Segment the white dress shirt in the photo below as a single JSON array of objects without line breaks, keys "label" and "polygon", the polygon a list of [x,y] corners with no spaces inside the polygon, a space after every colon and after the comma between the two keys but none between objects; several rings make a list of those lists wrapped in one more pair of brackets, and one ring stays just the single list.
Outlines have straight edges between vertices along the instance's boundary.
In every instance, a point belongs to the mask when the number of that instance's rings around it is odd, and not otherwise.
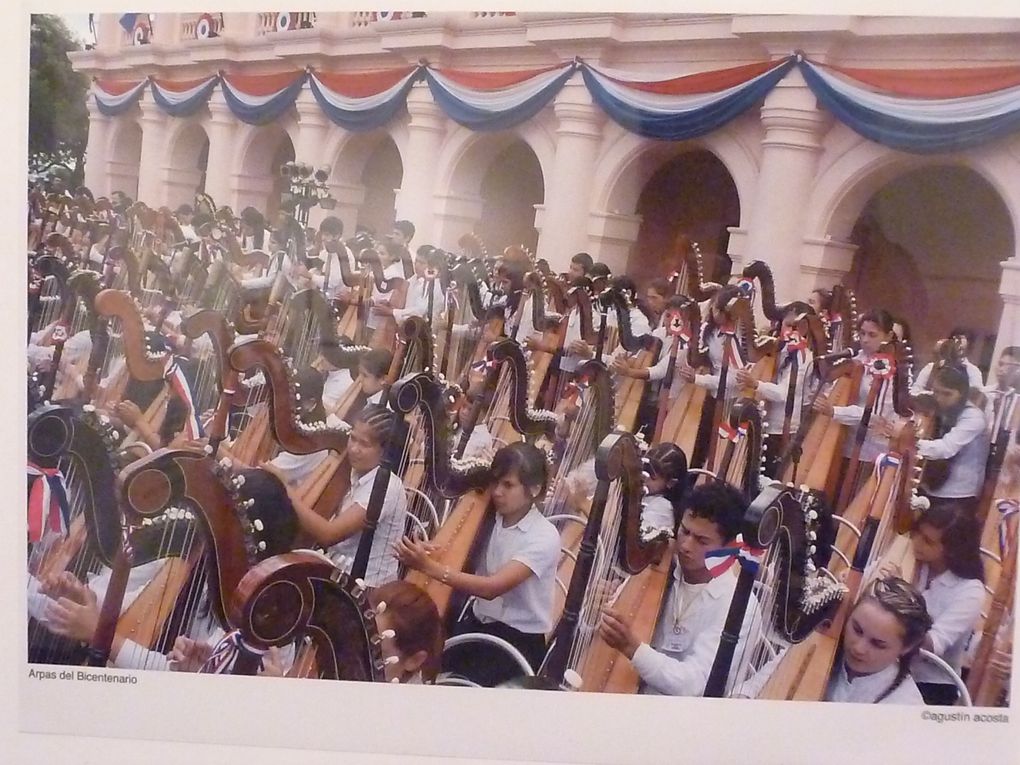
[{"label": "white dress shirt", "polygon": [[[718,649],[737,580],[738,566],[734,566],[706,584],[692,584],[684,582],[679,565],[674,568],[673,579],[655,630],[651,645],[642,643],[635,652],[632,663],[643,682],[642,693],[682,696],[702,696]],[[759,613],[752,599],[745,615],[735,655],[741,655],[743,646]]]},{"label": "white dress shirt", "polygon": [[[934,362],[930,362],[922,368],[915,378],[911,386],[910,391],[913,396],[929,390],[928,384],[931,374],[934,369]],[[967,359],[964,359],[964,367],[967,373],[970,387],[974,390],[981,390],[984,386],[983,376],[980,369]]]},{"label": "white dress shirt", "polygon": [[[429,289],[430,281],[414,274],[408,282],[405,304],[405,308],[394,308],[393,317],[399,326],[408,318],[414,316],[425,318],[428,313]],[[445,296],[438,279],[431,280],[433,294],[432,317],[433,327],[436,325],[444,308]]]},{"label": "white dress shirt", "polygon": [[[393,552],[393,545],[400,539],[404,532],[407,510],[407,504],[403,485],[399,477],[391,473],[379,518],[374,534],[364,581],[373,587],[398,579],[398,562]],[[352,475],[351,487],[339,504],[339,512],[355,503],[368,510],[377,467],[361,476]],[[331,546],[327,554],[338,566],[340,557],[346,558],[341,567],[346,571],[350,571],[360,543],[361,531]]]},{"label": "white dress shirt", "polygon": [[[934,623],[928,634],[932,642],[932,652],[947,662],[959,673],[967,643],[974,629],[985,601],[984,583],[977,579],[964,579],[947,570],[932,579],[927,565],[921,565],[914,582],[921,592]],[[911,672],[917,682],[949,683],[947,676],[929,663],[919,658],[912,663]]]},{"label": "white dress shirt", "polygon": [[[757,392],[766,403],[767,434],[782,434],[786,412],[786,403],[789,390],[792,367],[790,352],[784,348],[780,353],[777,362],[779,372],[776,382],[759,381]],[[807,376],[812,363],[812,356],[809,351],[796,351],[801,354],[797,364],[797,378],[795,384],[794,405],[790,425],[790,434],[795,433],[799,426]]]},{"label": "white dress shirt", "polygon": [[[842,660],[829,681],[825,701],[848,703],[875,703],[878,699],[894,681],[898,673],[898,662],[894,662],[883,670],[869,675],[856,676],[853,680],[849,680]],[[912,677],[908,674],[897,688],[878,703],[906,705],[923,705],[923,699]]]},{"label": "white dress shirt", "polygon": [[530,569],[533,575],[506,593],[490,600],[478,599],[473,604],[474,615],[482,622],[498,621],[527,634],[545,634],[553,628],[552,615],[555,591],[555,578],[560,558],[560,538],[555,526],[545,518],[537,508],[532,507],[526,515],[514,525],[505,528],[501,518],[497,516],[477,573],[484,576],[494,575],[511,561],[518,561]]},{"label": "white dress shirt", "polygon": [[[837,423],[850,426],[845,443],[844,456],[850,456],[854,447],[857,431],[863,416],[873,379],[872,375],[865,372],[862,378],[856,403],[848,406],[834,406],[833,420]],[[882,453],[888,450],[888,438],[880,435],[875,428],[870,428],[862,445],[859,456],[859,461],[872,462]],[[886,389],[880,392],[872,412],[872,419],[879,417],[891,420],[896,418],[893,404],[892,385],[886,385]],[[859,353],[853,359],[858,362],[865,363],[869,357]],[[887,381],[881,380],[881,384],[885,385]]]},{"label": "white dress shirt", "polygon": [[943,485],[928,492],[932,496],[951,498],[973,497],[981,494],[990,442],[985,415],[980,409],[968,402],[953,427],[941,438],[932,440],[922,439],[917,442],[917,453],[924,459],[949,460],[949,475]]},{"label": "white dress shirt", "polygon": [[[403,280],[404,276],[403,263],[398,260],[386,267],[383,271],[383,278],[387,280],[398,278]],[[366,327],[373,330],[382,326],[384,317],[374,311],[369,311],[366,321]],[[388,293],[381,293],[377,292],[371,299],[372,304],[381,304],[389,301],[393,295],[392,291]]]}]

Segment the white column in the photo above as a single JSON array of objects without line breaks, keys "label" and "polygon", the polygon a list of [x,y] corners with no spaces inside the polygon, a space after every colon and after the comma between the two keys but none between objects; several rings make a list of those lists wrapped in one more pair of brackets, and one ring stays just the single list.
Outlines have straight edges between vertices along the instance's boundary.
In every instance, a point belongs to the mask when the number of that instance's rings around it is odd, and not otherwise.
[{"label": "white column", "polygon": [[84,183],[96,197],[109,195],[107,145],[108,147],[111,119],[100,112],[93,96],[89,95],[87,99],[87,107],[89,115],[89,125],[85,160]]},{"label": "white column", "polygon": [[416,84],[408,94],[407,107],[410,117],[407,151],[404,161],[401,188],[396,192],[395,205],[396,220],[409,219],[415,226],[415,245],[435,244],[434,205],[435,175],[435,164],[446,130],[447,122],[445,116],[433,99],[426,83],[422,82]]},{"label": "white column", "polygon": [[744,262],[762,259],[770,264],[775,278],[777,303],[806,298],[801,292],[801,260],[804,243],[804,212],[807,208],[821,148],[820,144],[827,118],[817,107],[814,96],[797,70],[792,70],[767,96],[761,111],[761,120],[765,130],[761,166],[741,254]]},{"label": "white column", "polygon": [[151,98],[151,92],[147,91],[140,101],[142,137],[138,185],[138,199],[151,207],[156,208],[166,203],[166,191],[163,181],[163,170],[166,163],[165,150],[165,142],[168,125],[168,117]]},{"label": "white column", "polygon": [[609,266],[613,274],[624,274],[627,270],[627,264],[637,240],[643,216],[612,213],[594,213],[590,215],[590,227],[589,245],[587,250],[594,260],[604,263]]},{"label": "white column", "polygon": [[[322,150],[326,143],[327,132],[331,123],[324,114],[310,89],[303,88],[295,103],[298,119],[299,130],[295,147],[295,162],[308,164],[315,169],[332,164],[329,158],[323,156]],[[310,209],[309,224],[316,228],[323,218],[330,214],[318,207]]]},{"label": "white column", "polygon": [[846,274],[851,270],[856,252],[858,248],[856,244],[827,237],[823,239],[805,237],[802,244],[800,290],[798,294],[801,299],[815,289],[823,288],[827,289],[842,282]]},{"label": "white column", "polygon": [[547,181],[542,216],[542,228],[537,247],[537,257],[546,259],[553,271],[567,270],[570,258],[577,252],[587,250],[589,246],[589,214],[594,172],[601,140],[603,117],[593,104],[590,95],[578,77],[576,82],[568,83],[554,101],[554,112],[558,122],[555,156],[551,176]]},{"label": "white column", "polygon": [[208,102],[210,117],[207,127],[207,132],[210,144],[206,175],[205,192],[210,195],[218,206],[229,205],[237,212],[239,211],[233,180],[236,169],[232,165],[235,146],[234,139],[239,123],[230,111],[222,93],[218,87],[213,92]]},{"label": "white column", "polygon": [[437,195],[435,210],[435,226],[432,239],[434,245],[452,252],[458,251],[457,243],[460,237],[474,229],[481,217],[484,202],[478,197],[470,197],[459,195]]},{"label": "white column", "polygon": [[329,184],[331,194],[336,201],[336,208],[328,214],[336,216],[343,222],[344,230],[344,238],[352,238],[354,234],[361,206],[364,202],[366,193],[365,186],[358,184],[350,184],[338,182],[331,178]]},{"label": "white column", "polygon": [[[1003,307],[990,370],[989,384],[995,385],[996,362],[1003,348],[1009,346],[1020,345],[1020,251],[1010,259],[1005,261],[1001,264],[1003,272],[1000,284],[999,292],[1003,300]],[[1020,243],[1016,246],[1020,249]]]}]

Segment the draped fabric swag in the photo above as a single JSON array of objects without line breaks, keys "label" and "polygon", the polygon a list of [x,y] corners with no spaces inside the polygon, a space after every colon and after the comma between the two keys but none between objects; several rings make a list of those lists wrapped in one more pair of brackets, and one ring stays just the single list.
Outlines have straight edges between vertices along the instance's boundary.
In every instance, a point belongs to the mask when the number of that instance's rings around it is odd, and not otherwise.
[{"label": "draped fabric swag", "polygon": [[438,106],[450,119],[474,131],[506,130],[529,120],[549,104],[578,70],[595,104],[626,130],[656,140],[686,140],[717,130],[759,103],[796,66],[822,107],[862,136],[881,144],[910,153],[949,152],[972,148],[1020,130],[1020,65],[961,69],[890,70],[838,67],[813,62],[795,54],[778,60],[668,78],[597,68],[577,59],[547,68],[505,72],[476,72],[421,65],[375,72],[331,73],[312,69],[265,75],[245,75],[221,72],[208,78],[184,81],[148,78],[137,81],[95,79],[92,91],[101,114],[116,117],[131,108],[149,86],[153,101],[170,116],[186,117],[198,111],[219,85],[232,114],[245,123],[259,125],[274,121],[292,106],[306,84],[325,115],[345,130],[360,132],[381,128],[400,113],[415,82],[425,82]]}]

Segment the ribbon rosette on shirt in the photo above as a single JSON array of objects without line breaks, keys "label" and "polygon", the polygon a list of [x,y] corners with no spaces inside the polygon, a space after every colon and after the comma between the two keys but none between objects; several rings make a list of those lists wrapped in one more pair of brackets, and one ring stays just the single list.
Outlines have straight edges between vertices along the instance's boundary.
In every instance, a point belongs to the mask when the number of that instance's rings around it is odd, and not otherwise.
[{"label": "ribbon rosette on shirt", "polygon": [[787,350],[791,352],[798,351],[803,351],[807,349],[807,338],[794,328],[786,328],[782,333],[781,338],[784,343]]},{"label": "ribbon rosette on shirt", "polygon": [[866,371],[873,377],[881,379],[891,379],[895,374],[896,366],[894,357],[888,354],[877,354],[865,363]]},{"label": "ribbon rosette on shirt", "polygon": [[749,424],[746,422],[740,424],[735,428],[728,423],[723,423],[719,425],[718,432],[719,437],[728,440],[735,444],[739,438],[747,435]]},{"label": "ribbon rosette on shirt", "polygon": [[27,462],[27,475],[36,477],[29,490],[28,505],[28,541],[34,543],[41,540],[46,531],[65,533],[69,527],[69,515],[70,511],[63,474],[58,468],[43,468],[31,462]]},{"label": "ribbon rosette on shirt", "polygon": [[705,555],[705,564],[713,580],[730,569],[738,561],[744,570],[753,575],[756,575],[766,549],[749,546],[743,541],[742,536],[738,535],[732,544],[725,547],[709,551]]}]

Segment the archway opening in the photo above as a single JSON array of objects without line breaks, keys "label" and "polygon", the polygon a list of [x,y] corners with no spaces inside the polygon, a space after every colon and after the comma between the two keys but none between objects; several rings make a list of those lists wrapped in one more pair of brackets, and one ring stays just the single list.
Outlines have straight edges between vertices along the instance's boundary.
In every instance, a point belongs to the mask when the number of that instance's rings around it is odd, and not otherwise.
[{"label": "archway opening", "polygon": [[[182,130],[173,145],[170,154],[170,166],[166,176],[166,203],[173,207],[183,203],[191,203],[197,194],[204,192],[209,150],[209,140],[206,132],[200,124],[192,123]],[[220,204],[225,201],[213,200]]]},{"label": "archway opening", "polygon": [[388,234],[392,229],[395,218],[395,200],[396,190],[402,185],[403,165],[398,149],[392,138],[386,136],[372,151],[365,163],[359,179],[365,190],[364,199],[358,211],[357,224],[373,231],[379,236]]},{"label": "archway opening", "polygon": [[544,181],[539,160],[529,145],[522,140],[515,140],[495,156],[482,178],[479,192],[483,203],[481,216],[476,230],[492,253],[500,252],[509,245],[523,245],[533,252],[537,250],[538,232],[535,226],[535,206],[544,202]]},{"label": "archway opening", "polygon": [[142,128],[135,122],[125,120],[115,135],[109,162],[109,170],[110,192],[121,191],[133,199],[137,199],[139,173],[142,143]]},{"label": "archway opening", "polygon": [[287,183],[281,175],[280,169],[285,163],[295,161],[295,150],[289,135],[284,134],[275,151],[269,164],[268,172],[272,182],[266,206],[267,220],[274,220],[279,210],[282,196],[287,187]]},{"label": "archway opening", "polygon": [[723,163],[711,152],[699,149],[680,154],[659,167],[643,187],[635,211],[642,219],[635,248],[628,262],[627,273],[640,283],[658,276],[666,276],[680,267],[681,254],[676,251],[677,237],[682,234],[697,243],[702,253],[705,277],[726,283],[730,272],[730,258],[726,255],[728,244],[728,227],[739,225],[740,214],[739,197],[733,179]]},{"label": "archway opening", "polygon": [[1007,208],[994,188],[974,170],[960,166],[938,165],[912,170],[884,185],[867,201],[850,237],[858,247],[853,266],[843,282],[856,291],[859,309],[883,308],[909,323],[915,358],[923,364],[931,359],[934,342],[959,326],[972,330],[976,338],[969,357],[987,373],[1000,323],[1002,302],[998,292],[1001,276],[1000,263],[1014,252],[1014,231]]}]

